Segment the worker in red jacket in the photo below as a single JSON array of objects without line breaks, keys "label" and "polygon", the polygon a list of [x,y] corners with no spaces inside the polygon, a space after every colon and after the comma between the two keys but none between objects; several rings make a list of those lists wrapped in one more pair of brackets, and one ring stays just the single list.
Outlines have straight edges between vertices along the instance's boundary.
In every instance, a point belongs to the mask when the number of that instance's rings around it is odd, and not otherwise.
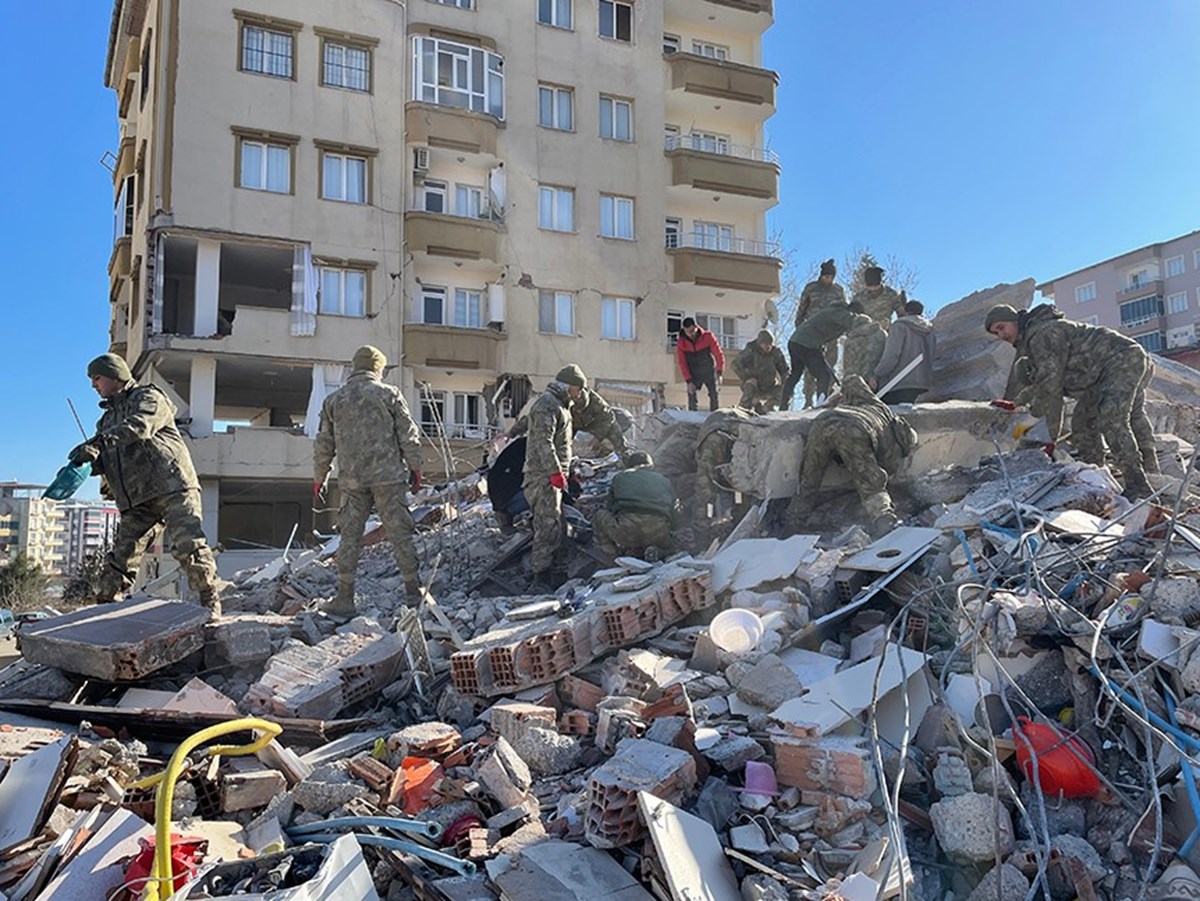
[{"label": "worker in red jacket", "polygon": [[713,333],[698,326],[693,317],[687,317],[683,321],[676,347],[677,360],[680,371],[687,385],[689,410],[697,410],[698,391],[701,386],[707,387],[710,412],[718,409],[718,385],[723,375],[725,360],[719,341]]}]

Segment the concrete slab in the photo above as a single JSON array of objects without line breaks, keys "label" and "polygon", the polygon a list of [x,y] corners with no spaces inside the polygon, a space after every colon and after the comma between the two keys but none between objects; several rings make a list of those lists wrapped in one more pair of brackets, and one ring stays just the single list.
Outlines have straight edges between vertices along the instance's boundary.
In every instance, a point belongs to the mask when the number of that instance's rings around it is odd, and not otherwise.
[{"label": "concrete slab", "polygon": [[706,821],[646,792],[638,792],[638,804],[661,863],[673,901],[689,901],[693,899],[707,899],[711,901],[738,901],[741,897],[737,881],[714,828]]},{"label": "concrete slab", "polygon": [[766,538],[741,540],[720,551],[713,559],[712,588],[715,593],[753,589],[763,583],[790,578],[812,551],[820,537],[815,535],[795,535],[785,540]]},{"label": "concrete slab", "polygon": [[204,647],[203,627],[210,617],[209,611],[199,605],[169,600],[146,599],[98,605],[29,624],[22,629],[21,648],[25,660],[108,681],[131,681],[139,679],[179,661]]},{"label": "concrete slab", "polygon": [[0,851],[27,840],[41,829],[57,801],[57,797],[66,778],[69,759],[73,759],[77,740],[72,736],[64,736],[53,743],[17,759],[6,771],[0,785]]},{"label": "concrete slab", "polygon": [[921,553],[943,534],[938,529],[915,527],[898,527],[856,553],[842,560],[841,568],[880,573],[890,572],[900,567],[914,556]]},{"label": "concrete slab", "polygon": [[494,880],[506,899],[540,898],[544,901],[587,899],[594,901],[652,901],[653,896],[648,892],[608,854],[598,850],[563,841],[548,840],[524,849],[510,870]]}]

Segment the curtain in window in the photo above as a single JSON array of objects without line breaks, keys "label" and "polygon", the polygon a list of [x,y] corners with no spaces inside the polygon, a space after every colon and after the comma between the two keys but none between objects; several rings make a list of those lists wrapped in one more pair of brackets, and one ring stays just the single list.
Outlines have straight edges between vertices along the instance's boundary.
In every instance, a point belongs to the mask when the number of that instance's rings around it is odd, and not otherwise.
[{"label": "curtain in window", "polygon": [[359,159],[346,158],[344,164],[346,168],[346,181],[345,200],[356,203],[366,203],[366,174],[367,164],[365,160]]},{"label": "curtain in window", "polygon": [[312,386],[306,411],[304,434],[310,438],[315,438],[319,427],[319,417],[322,406],[326,397],[334,392],[344,383],[346,376],[345,367],[341,365],[317,363],[312,368]]},{"label": "curtain in window", "polygon": [[290,167],[290,151],[287,147],[267,146],[267,159],[266,188],[271,191],[283,193],[287,193],[291,190]]},{"label": "curtain in window", "polygon": [[292,47],[292,35],[273,32],[266,32],[267,48],[265,60],[265,71],[269,74],[284,77],[291,77],[292,63],[291,57]]},{"label": "curtain in window", "polygon": [[343,273],[344,294],[343,299],[343,314],[347,316],[363,317],[365,313],[366,279],[366,273],[360,271],[348,270]]},{"label": "curtain in window", "polygon": [[243,47],[242,68],[251,71],[263,71],[263,55],[265,40],[265,33],[261,29],[246,27],[243,31]]},{"label": "curtain in window", "polygon": [[317,318],[317,305],[316,274],[311,255],[311,248],[306,245],[294,248],[293,265],[292,302],[290,313],[290,334],[294,336],[311,336],[315,334]]},{"label": "curtain in window", "polygon": [[322,197],[329,199],[343,199],[342,182],[342,173],[343,157],[326,153],[323,160],[322,185]]},{"label": "curtain in window", "polygon": [[241,186],[251,188],[262,188],[263,153],[265,149],[263,145],[251,142],[242,142],[241,169]]}]

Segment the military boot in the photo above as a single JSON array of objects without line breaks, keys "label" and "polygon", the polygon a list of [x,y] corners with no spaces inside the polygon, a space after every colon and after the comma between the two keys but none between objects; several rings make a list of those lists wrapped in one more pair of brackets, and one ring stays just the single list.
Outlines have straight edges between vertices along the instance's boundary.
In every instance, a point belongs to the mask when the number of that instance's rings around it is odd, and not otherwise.
[{"label": "military boot", "polygon": [[405,606],[412,608],[416,608],[420,605],[424,595],[420,582],[416,580],[406,580],[405,585]]},{"label": "military boot", "polygon": [[213,620],[222,616],[222,604],[216,587],[206,587],[199,592],[199,600],[200,604],[208,609],[212,615]]},{"label": "military boot", "polygon": [[355,601],[354,582],[339,582],[336,596],[333,601],[327,604],[322,611],[332,619],[344,621],[348,621],[357,615]]},{"label": "military boot", "polygon": [[876,517],[872,522],[869,532],[871,538],[878,539],[886,535],[899,526],[900,521],[895,514],[889,512]]},{"label": "military boot", "polygon": [[1141,467],[1129,466],[1124,471],[1125,490],[1121,493],[1128,499],[1135,501],[1150,496],[1154,491]]}]

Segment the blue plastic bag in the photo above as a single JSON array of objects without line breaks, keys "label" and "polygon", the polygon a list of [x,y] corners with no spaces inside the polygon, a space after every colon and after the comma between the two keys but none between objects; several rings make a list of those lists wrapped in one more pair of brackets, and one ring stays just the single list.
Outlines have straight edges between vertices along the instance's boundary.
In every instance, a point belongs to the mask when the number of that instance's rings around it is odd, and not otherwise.
[{"label": "blue plastic bag", "polygon": [[60,469],[52,483],[43,493],[43,497],[56,500],[64,500],[73,496],[91,474],[92,467],[90,462],[79,465],[69,463]]}]

